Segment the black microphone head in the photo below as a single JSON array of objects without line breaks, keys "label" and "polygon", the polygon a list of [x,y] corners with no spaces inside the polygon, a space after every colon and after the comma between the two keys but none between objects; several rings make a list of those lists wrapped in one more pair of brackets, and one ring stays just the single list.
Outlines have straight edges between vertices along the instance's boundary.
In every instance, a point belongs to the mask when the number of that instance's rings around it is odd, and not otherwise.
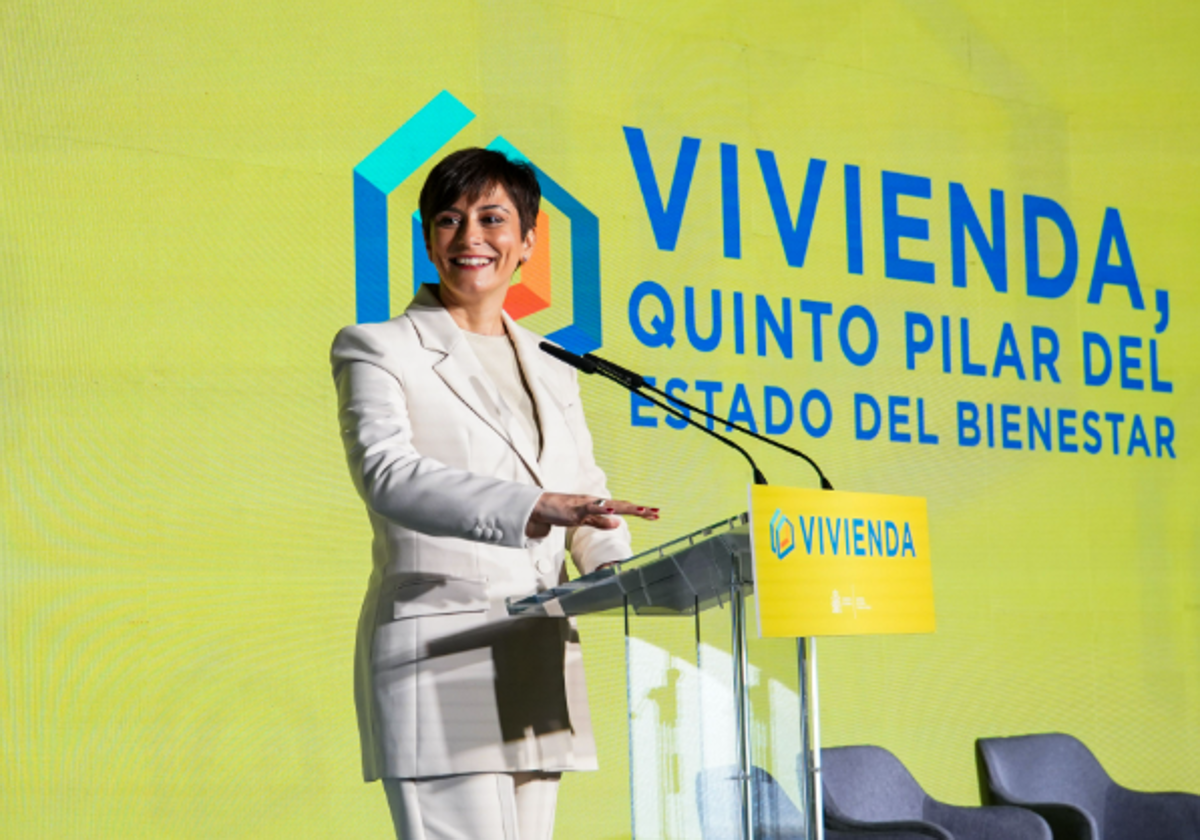
[{"label": "black microphone head", "polygon": [[538,344],[541,350],[561,361],[587,374],[595,373],[597,366],[594,360],[579,356],[564,349],[548,341],[543,340]]}]

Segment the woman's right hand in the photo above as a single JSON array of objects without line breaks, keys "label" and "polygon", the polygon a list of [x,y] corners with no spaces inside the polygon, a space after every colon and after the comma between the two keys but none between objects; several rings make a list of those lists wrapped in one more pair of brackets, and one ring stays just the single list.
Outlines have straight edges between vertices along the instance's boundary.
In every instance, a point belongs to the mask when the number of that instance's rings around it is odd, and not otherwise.
[{"label": "woman's right hand", "polygon": [[542,494],[535,505],[526,526],[526,536],[530,538],[542,538],[548,535],[552,526],[574,527],[586,526],[604,530],[610,530],[619,527],[619,516],[633,516],[648,520],[658,520],[660,508],[643,506],[621,500],[603,499],[592,496],[546,492]]}]

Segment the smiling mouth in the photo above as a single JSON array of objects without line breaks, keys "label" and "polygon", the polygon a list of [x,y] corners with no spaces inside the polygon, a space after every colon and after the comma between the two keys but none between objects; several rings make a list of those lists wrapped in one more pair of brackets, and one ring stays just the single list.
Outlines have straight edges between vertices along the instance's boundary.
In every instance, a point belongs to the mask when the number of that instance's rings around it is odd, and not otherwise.
[{"label": "smiling mouth", "polygon": [[472,268],[480,268],[494,263],[494,258],[470,256],[472,257],[459,257],[451,258],[451,263],[459,267]]}]

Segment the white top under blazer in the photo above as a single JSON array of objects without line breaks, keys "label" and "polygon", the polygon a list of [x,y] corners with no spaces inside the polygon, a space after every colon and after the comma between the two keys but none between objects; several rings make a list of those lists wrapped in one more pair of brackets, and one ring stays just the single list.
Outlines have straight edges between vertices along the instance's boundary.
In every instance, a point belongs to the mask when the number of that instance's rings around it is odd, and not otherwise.
[{"label": "white top under blazer", "polygon": [[565,550],[582,573],[630,555],[629,529],[553,528],[547,539],[529,540],[523,533],[534,504],[543,490],[609,497],[605,476],[595,463],[574,370],[538,350],[539,337],[503,316],[537,411],[543,441],[540,453],[490,380],[453,319],[427,286],[400,316],[387,322],[346,327],[334,340],[331,357],[338,395],[341,432],[353,481],[365,503],[374,532],[373,567],[360,618],[356,654],[356,694],[365,778],[418,778],[480,772],[587,770],[597,767],[575,624],[563,619],[508,617],[505,599],[532,594],[565,580]]}]

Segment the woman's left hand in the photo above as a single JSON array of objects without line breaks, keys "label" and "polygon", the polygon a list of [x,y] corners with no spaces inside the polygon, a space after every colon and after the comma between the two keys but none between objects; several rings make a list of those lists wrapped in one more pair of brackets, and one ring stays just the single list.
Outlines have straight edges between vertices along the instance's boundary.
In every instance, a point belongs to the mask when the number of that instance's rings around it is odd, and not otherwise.
[{"label": "woman's left hand", "polygon": [[606,530],[617,528],[619,524],[618,516],[633,516],[648,520],[658,520],[659,508],[643,506],[630,502],[575,494],[543,493],[535,505],[526,526],[526,537],[541,538],[547,536],[553,526],[575,527],[586,526]]}]

